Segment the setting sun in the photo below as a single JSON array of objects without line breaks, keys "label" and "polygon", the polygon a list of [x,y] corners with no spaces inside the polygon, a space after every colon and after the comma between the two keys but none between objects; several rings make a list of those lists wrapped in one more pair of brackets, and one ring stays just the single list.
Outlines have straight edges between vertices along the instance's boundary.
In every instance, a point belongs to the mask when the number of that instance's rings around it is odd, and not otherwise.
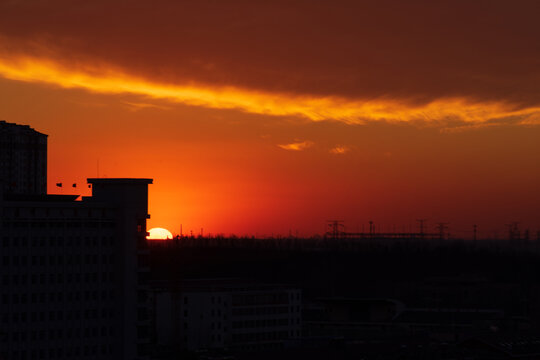
[{"label": "setting sun", "polygon": [[161,240],[172,239],[173,237],[172,233],[166,229],[162,228],[153,228],[149,230],[149,234],[146,239],[153,240]]}]

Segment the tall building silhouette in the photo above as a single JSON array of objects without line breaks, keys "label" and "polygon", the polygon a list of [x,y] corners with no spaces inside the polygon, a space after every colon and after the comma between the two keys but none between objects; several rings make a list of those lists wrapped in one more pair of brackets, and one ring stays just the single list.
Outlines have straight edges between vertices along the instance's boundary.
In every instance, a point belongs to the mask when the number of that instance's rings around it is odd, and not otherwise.
[{"label": "tall building silhouette", "polygon": [[0,187],[3,187],[4,191],[17,194],[45,194],[47,187],[47,135],[38,132],[26,125],[19,125],[0,121]]},{"label": "tall building silhouette", "polygon": [[0,359],[147,359],[149,342],[148,289],[146,284],[148,275],[146,240],[146,223],[148,216],[148,184],[152,184],[152,179],[87,179],[92,188],[92,195],[77,201],[78,195],[57,195],[18,193],[10,191],[0,192],[0,282]]}]

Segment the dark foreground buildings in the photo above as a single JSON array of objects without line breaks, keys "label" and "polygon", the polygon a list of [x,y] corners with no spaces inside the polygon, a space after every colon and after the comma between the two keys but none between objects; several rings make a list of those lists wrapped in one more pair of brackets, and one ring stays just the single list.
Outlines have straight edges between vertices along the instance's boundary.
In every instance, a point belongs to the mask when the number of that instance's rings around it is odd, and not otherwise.
[{"label": "dark foreground buildings", "polygon": [[46,178],[46,137],[25,126],[1,123],[2,132],[0,136],[1,159],[0,226],[0,359],[145,359],[148,355],[150,322],[148,317],[147,278],[146,221],[148,217],[148,184],[152,184],[152,179],[87,179],[92,188],[92,196],[77,201],[78,195],[49,195],[45,194]]},{"label": "dark foreground buildings", "polygon": [[154,304],[155,333],[154,341],[157,352],[174,354],[184,350],[195,352],[216,349],[228,349],[234,352],[257,352],[283,349],[287,343],[300,339],[302,326],[301,317],[301,291],[290,286],[275,284],[262,284],[246,282],[235,279],[200,279],[196,280],[184,280],[171,286],[171,283],[153,284],[151,297]]},{"label": "dark foreground buildings", "polygon": [[0,359],[198,359],[338,359],[540,359],[540,242],[512,236],[510,242],[484,241],[472,242],[430,238],[346,238],[280,239],[179,237],[173,241],[146,243],[146,228],[149,179],[88,179],[93,195],[79,200],[77,195],[46,195],[46,171],[36,171],[46,160],[46,137],[27,127],[2,122],[0,126],[0,219]]}]

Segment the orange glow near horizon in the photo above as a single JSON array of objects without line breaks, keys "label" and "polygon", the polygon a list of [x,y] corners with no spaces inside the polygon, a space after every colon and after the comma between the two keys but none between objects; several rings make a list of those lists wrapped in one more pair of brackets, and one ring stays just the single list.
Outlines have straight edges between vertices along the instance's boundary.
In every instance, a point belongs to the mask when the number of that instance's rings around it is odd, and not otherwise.
[{"label": "orange glow near horizon", "polygon": [[[481,235],[503,238],[508,233],[504,224],[519,222],[523,234],[527,228],[532,239],[540,229],[540,48],[534,45],[540,36],[536,2],[491,1],[487,10],[484,2],[391,1],[382,6],[380,2],[247,2],[165,2],[159,5],[142,0],[126,3],[95,0],[84,5],[67,1],[0,1],[0,120],[29,126],[48,135],[48,192],[89,196],[86,178],[151,178],[148,228],[163,227],[175,234],[298,235],[323,234],[327,220],[342,219],[347,231],[357,232],[371,220],[379,231],[418,231],[416,219],[428,219],[425,231],[436,231],[437,222],[449,223],[449,232],[470,237],[473,223]],[[79,185],[58,188],[57,183]]]},{"label": "orange glow near horizon", "polygon": [[[0,54],[0,119],[26,125],[49,135],[49,192],[91,194],[85,185],[87,177],[129,177],[154,178],[154,184],[149,187],[149,227],[163,226],[176,234],[227,234],[263,236],[297,234],[301,236],[322,234],[327,219],[344,219],[348,231],[360,231],[367,220],[373,220],[381,231],[407,231],[416,229],[415,218],[429,218],[430,226],[439,221],[449,222],[453,232],[467,235],[473,220],[485,235],[513,221],[537,230],[539,193],[536,189],[540,178],[538,145],[539,117],[537,108],[513,109],[511,104],[467,101],[463,99],[441,99],[418,107],[390,100],[362,101],[334,97],[298,96],[245,89],[192,85],[166,84],[108,69],[66,67],[54,62],[31,58],[7,59]],[[77,188],[56,188],[55,183],[77,184]]]},{"label": "orange glow near horizon", "polygon": [[[164,84],[145,79],[110,68],[100,68],[84,67],[80,69],[67,67],[51,60],[21,56],[14,58],[7,58],[4,54],[0,59],[0,76],[12,80],[49,84],[65,88],[77,88],[103,94],[132,94],[194,106],[199,106],[217,109],[237,109],[250,113],[277,116],[300,116],[313,121],[334,120],[350,124],[360,124],[372,121],[377,121],[432,124],[444,126],[446,120],[457,120],[477,126],[490,125],[487,121],[519,116],[518,124],[533,125],[540,123],[540,108],[533,107],[521,109],[516,109],[510,104],[495,102],[483,102],[457,98],[440,99],[423,105],[412,105],[396,100],[354,100],[336,97],[323,97],[283,94],[228,87],[216,87],[201,85]],[[152,104],[134,105],[135,106],[153,106]]]}]

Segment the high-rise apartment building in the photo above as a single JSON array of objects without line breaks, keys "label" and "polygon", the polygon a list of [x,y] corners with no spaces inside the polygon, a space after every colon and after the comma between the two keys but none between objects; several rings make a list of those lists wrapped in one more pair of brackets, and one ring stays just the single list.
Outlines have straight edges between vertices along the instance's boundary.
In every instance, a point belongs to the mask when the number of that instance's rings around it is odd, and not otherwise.
[{"label": "high-rise apartment building", "polygon": [[35,359],[122,359],[131,360],[147,358],[149,342],[149,306],[147,280],[148,274],[146,240],[146,223],[148,216],[148,184],[152,184],[152,179],[87,179],[92,188],[92,195],[78,200],[78,195],[56,195],[4,192],[0,196],[0,359],[20,360]]},{"label": "high-rise apartment building", "polygon": [[38,132],[26,125],[19,125],[0,121],[0,182],[5,192],[20,194],[45,194],[47,190],[47,135]]}]

